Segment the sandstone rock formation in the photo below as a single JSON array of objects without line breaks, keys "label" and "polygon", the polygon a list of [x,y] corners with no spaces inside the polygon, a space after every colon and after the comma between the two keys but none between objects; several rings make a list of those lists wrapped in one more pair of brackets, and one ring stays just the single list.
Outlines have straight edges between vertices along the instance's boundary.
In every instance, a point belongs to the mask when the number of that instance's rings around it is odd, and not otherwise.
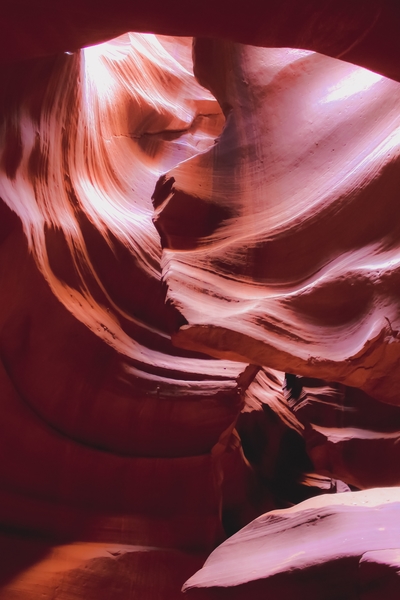
[{"label": "sandstone rock formation", "polygon": [[[397,97],[400,92],[398,84],[361,69],[316,54],[235,46],[228,43],[201,41],[196,44],[196,72],[225,108],[228,122],[215,148],[184,163],[165,175],[165,183],[155,193],[156,222],[165,248],[164,271],[169,296],[189,323],[174,337],[177,344],[218,355],[309,376],[338,381],[361,388],[387,402],[398,402],[396,377],[400,346],[397,334],[399,319],[397,268],[399,234],[396,220],[391,217],[396,211],[398,180],[398,129],[400,122]],[[203,310],[204,283],[211,291],[207,296],[207,311]],[[363,218],[356,228],[357,216],[362,210]],[[195,221],[189,218],[195,211],[199,216]]]},{"label": "sandstone rock formation", "polygon": [[[151,1],[140,7],[121,0],[109,6],[70,1],[65,7],[52,2],[7,4],[0,44],[0,356],[1,448],[0,477],[0,599],[114,599],[177,600],[183,583],[190,598],[264,598],[269,592],[284,598],[398,598],[398,487],[397,450],[399,435],[399,231],[398,214],[400,95],[396,6],[392,2],[308,3],[247,3],[247,18],[234,6],[229,20],[223,2],[198,5],[196,16],[178,1],[168,6]],[[192,62],[192,39],[160,35],[196,35]],[[79,49],[118,36],[110,42]],[[160,34],[125,33],[130,30]]]},{"label": "sandstone rock formation", "polygon": [[[361,492],[339,494],[314,498],[285,511],[273,511],[258,518],[224,543],[212,553],[201,570],[186,582],[184,589],[195,592],[187,597],[202,598],[241,598],[250,597],[256,599],[272,596],[320,599],[355,598],[380,598],[387,590],[387,580],[391,566],[393,576],[398,566],[398,550],[394,549],[399,537],[397,521],[399,509],[399,488],[382,488]],[[396,597],[400,589],[400,580],[394,575],[389,589],[390,597]],[[196,594],[197,590],[207,590],[207,594]],[[387,573],[379,566],[384,564],[387,568]]]}]

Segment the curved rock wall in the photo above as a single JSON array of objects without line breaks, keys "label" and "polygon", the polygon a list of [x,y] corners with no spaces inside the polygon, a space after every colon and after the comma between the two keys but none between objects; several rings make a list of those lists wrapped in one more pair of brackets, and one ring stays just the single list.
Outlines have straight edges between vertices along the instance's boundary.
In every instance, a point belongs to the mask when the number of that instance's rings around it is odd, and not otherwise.
[{"label": "curved rock wall", "polygon": [[[7,556],[0,573],[0,598],[136,598],[176,600],[181,586],[225,536],[233,534],[185,587],[200,598],[264,597],[266,592],[320,599],[330,596],[374,598],[397,593],[397,490],[353,490],[397,483],[399,325],[398,271],[399,83],[313,51],[339,56],[398,79],[395,29],[397,14],[390,2],[327,6],[249,5],[246,23],[236,15],[228,25],[223,4],[216,2],[212,20],[204,5],[196,24],[179,3],[167,9],[150,3],[140,11],[121,2],[109,9],[84,3],[54,12],[53,4],[33,12],[27,6],[22,20],[11,9],[3,43],[0,139],[0,388],[1,392],[0,545]],[[308,50],[258,48],[221,40],[196,39],[193,77],[190,40],[128,33],[106,44],[77,51],[79,47],[132,29],[214,36],[262,45],[291,46]],[[269,563],[279,546],[278,568]],[[42,30],[42,40],[27,32]]]},{"label": "curved rock wall", "polygon": [[174,338],[176,344],[224,357],[340,382],[360,388],[386,402],[398,403],[397,378],[400,347],[397,333],[399,325],[398,280],[399,237],[397,192],[399,183],[399,85],[367,71],[312,53],[290,50],[267,50],[204,40],[197,43],[195,69],[201,81],[210,88],[226,111],[227,124],[216,145],[209,151],[191,159],[165,175],[154,196],[156,222],[164,247],[163,271],[168,287],[168,297],[188,321]]}]

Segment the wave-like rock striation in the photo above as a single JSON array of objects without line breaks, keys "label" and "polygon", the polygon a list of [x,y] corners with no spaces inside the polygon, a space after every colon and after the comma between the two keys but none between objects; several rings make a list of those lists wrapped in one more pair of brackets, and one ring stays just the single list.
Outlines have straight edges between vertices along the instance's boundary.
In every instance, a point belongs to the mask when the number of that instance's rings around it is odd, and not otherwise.
[{"label": "wave-like rock striation", "polygon": [[[203,569],[185,587],[198,597],[261,598],[267,593],[295,593],[311,598],[332,597],[376,598],[384,590],[397,594],[398,488],[334,494],[339,491],[400,483],[394,464],[398,439],[400,228],[398,216],[400,85],[370,71],[307,50],[267,49],[202,38],[195,41],[193,75],[190,39],[128,33],[108,43],[72,52],[80,44],[124,30],[118,16],[93,37],[78,37],[67,52],[51,56],[51,48],[64,49],[68,37],[57,42],[47,35],[31,55],[50,55],[1,67],[0,122],[0,398],[2,413],[0,430],[0,547],[6,557],[0,575],[0,599],[55,598],[177,600],[182,584],[226,535],[235,534],[211,555]],[[369,3],[362,18],[373,27],[376,5]],[[262,34],[252,41],[266,43]]]},{"label": "wave-like rock striation", "polygon": [[352,385],[385,402],[398,403],[399,344],[399,229],[397,193],[400,181],[399,156],[399,85],[373,73],[314,53],[292,50],[271,50],[239,46],[217,41],[200,40],[196,43],[195,68],[200,81],[212,91],[226,112],[227,124],[215,147],[172,169],[159,183],[154,196],[156,223],[164,246],[163,271],[170,300],[188,321],[174,337],[175,344],[219,356]]}]

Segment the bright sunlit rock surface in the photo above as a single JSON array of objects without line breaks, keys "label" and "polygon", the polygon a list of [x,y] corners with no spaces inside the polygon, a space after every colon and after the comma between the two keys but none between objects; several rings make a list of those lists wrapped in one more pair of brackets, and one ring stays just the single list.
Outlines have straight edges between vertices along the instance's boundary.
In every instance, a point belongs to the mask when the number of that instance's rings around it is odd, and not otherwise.
[{"label": "bright sunlit rock surface", "polygon": [[400,180],[400,84],[365,69],[307,50],[263,48],[204,38],[193,40],[127,32],[111,42],[1,66],[0,129],[0,392],[2,415],[0,426],[0,545],[6,557],[0,576],[0,600],[103,600],[178,600],[182,586],[195,598],[263,599],[267,593],[305,599],[397,597],[399,488],[397,459],[400,430],[400,294],[400,227],[398,195]]}]

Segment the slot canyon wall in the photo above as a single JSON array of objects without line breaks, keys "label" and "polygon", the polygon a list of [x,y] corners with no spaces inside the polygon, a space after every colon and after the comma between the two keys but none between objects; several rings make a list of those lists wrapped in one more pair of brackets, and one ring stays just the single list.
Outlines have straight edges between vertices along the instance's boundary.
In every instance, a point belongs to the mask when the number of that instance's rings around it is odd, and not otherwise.
[{"label": "slot canyon wall", "polygon": [[186,596],[202,600],[282,597],[317,600],[398,598],[400,594],[400,471],[397,464],[400,434],[400,82],[399,7],[389,0],[249,2],[233,6],[223,1],[186,3],[106,3],[6,1],[1,23],[0,58],[0,398],[0,600],[177,600]]}]

